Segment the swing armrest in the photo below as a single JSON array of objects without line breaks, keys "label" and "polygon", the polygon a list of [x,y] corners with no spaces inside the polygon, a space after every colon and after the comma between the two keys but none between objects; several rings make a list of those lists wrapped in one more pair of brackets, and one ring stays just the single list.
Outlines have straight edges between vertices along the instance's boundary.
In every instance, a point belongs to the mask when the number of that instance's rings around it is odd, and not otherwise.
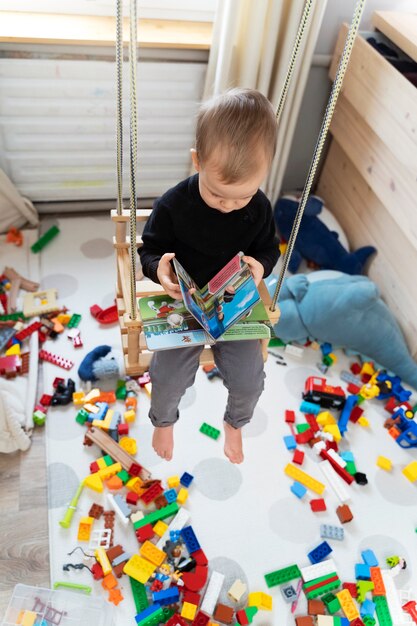
[{"label": "swing armrest", "polygon": [[278,321],[280,317],[280,311],[277,304],[274,311],[271,311],[272,299],[266,286],[266,285],[263,279],[258,286],[258,290],[262,300],[267,312],[271,325],[274,326]]}]

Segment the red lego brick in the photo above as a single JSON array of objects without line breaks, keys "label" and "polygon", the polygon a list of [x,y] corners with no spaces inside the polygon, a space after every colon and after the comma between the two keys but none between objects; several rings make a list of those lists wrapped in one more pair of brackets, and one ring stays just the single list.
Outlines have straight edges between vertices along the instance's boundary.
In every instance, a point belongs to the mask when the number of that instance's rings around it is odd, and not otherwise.
[{"label": "red lego brick", "polygon": [[128,471],[128,472],[131,476],[135,477],[139,476],[141,471],[142,471],[142,466],[135,462],[134,464],[133,462]]},{"label": "red lego brick", "polygon": [[164,490],[160,483],[159,482],[154,482],[140,497],[140,498],[145,504],[149,504],[159,496]]},{"label": "red lego brick", "polygon": [[310,506],[312,511],[315,512],[319,512],[324,511],[326,510],[326,506],[325,501],[323,498],[316,498],[318,499],[314,499],[310,500]]},{"label": "red lego brick", "polygon": [[139,542],[142,543],[153,538],[154,534],[154,531],[151,524],[147,524],[135,530],[135,532]]},{"label": "red lego brick", "polygon": [[330,456],[326,450],[322,450],[320,453],[321,458],[325,459],[325,460],[329,461],[333,468],[336,472],[347,484],[351,484],[354,480],[354,477],[350,474],[342,467],[336,462],[332,456]]},{"label": "red lego brick", "polygon": [[65,379],[60,377],[56,377],[53,382],[52,385],[55,390],[60,384],[65,384]]},{"label": "red lego brick", "polygon": [[95,304],[90,307],[90,312],[93,317],[96,318],[98,315],[102,310],[103,309],[99,306]]},{"label": "red lego brick", "polygon": [[295,412],[290,410],[286,410],[285,413],[285,421],[288,423],[295,423]]},{"label": "red lego brick", "polygon": [[338,516],[341,523],[345,523],[349,522],[353,519],[353,515],[348,505],[344,504],[337,507],[336,512]]},{"label": "red lego brick", "polygon": [[39,359],[49,362],[58,366],[66,370],[70,369],[74,366],[74,362],[59,355],[54,354],[42,349],[39,352]]},{"label": "red lego brick", "polygon": [[40,400],[40,404],[41,404],[46,407],[50,405],[52,401],[52,397],[54,396],[47,394],[43,394]]},{"label": "red lego brick", "polygon": [[119,436],[128,435],[129,433],[129,424],[125,423],[118,425],[118,432]]},{"label": "red lego brick", "polygon": [[90,467],[90,473],[95,473],[100,470],[98,463],[95,461],[91,463],[89,467]]},{"label": "red lego brick", "polygon": [[249,620],[246,614],[245,610],[238,610],[236,613],[236,619],[239,625],[240,624],[242,626],[248,626],[249,624]]},{"label": "red lego brick", "polygon": [[326,441],[326,450],[332,449],[336,452],[338,452],[338,446],[336,442],[334,441]]},{"label": "red lego brick", "polygon": [[184,572],[181,579],[187,589],[194,592],[200,591],[205,584],[207,580],[208,574],[208,567],[204,566],[197,565],[194,572]]},{"label": "red lego brick", "polygon": [[16,334],[14,338],[21,342],[28,337],[34,332],[40,329],[42,325],[42,324],[41,322],[34,322]]},{"label": "red lego brick", "polygon": [[186,602],[199,606],[201,599],[201,594],[185,589],[183,595],[183,602]]},{"label": "red lego brick", "polygon": [[206,566],[208,565],[208,560],[203,550],[200,547],[200,549],[193,552],[192,555],[195,560],[197,565]]},{"label": "red lego brick", "polygon": [[226,624],[231,624],[233,619],[234,609],[223,604],[219,603],[216,607],[215,611],[213,616],[215,620],[217,620]]},{"label": "red lego brick", "polygon": [[342,585],[343,589],[347,589],[350,593],[353,599],[357,597],[357,590],[356,583],[344,582]]},{"label": "red lego brick", "polygon": [[312,428],[309,428],[309,429],[305,431],[302,433],[298,433],[295,437],[297,444],[303,444],[307,443],[314,437],[314,433]]},{"label": "red lego brick", "polygon": [[168,502],[166,498],[163,494],[161,494],[154,500],[154,504],[156,508],[156,509],[160,510],[159,509],[163,508],[168,505]]},{"label": "red lego brick", "polygon": [[100,580],[105,577],[101,566],[99,563],[94,563],[91,568],[92,573],[95,580]]},{"label": "red lego brick", "polygon": [[360,390],[360,387],[352,383],[349,383],[347,387],[347,390],[350,394],[355,395],[359,394]]},{"label": "red lego brick", "polygon": [[387,412],[392,413],[397,405],[397,401],[396,400],[394,396],[390,397],[384,406],[384,408]]},{"label": "red lego brick", "polygon": [[198,612],[193,621],[191,625],[192,626],[207,626],[210,620],[209,616],[202,612],[203,611],[198,611]]},{"label": "red lego brick", "polygon": [[363,413],[363,409],[359,406],[355,406],[352,410],[349,419],[350,422],[356,423]]},{"label": "red lego brick", "polygon": [[126,502],[129,504],[133,505],[137,505],[138,500],[139,498],[138,494],[137,494],[133,492],[128,492],[126,496]]},{"label": "red lego brick", "polygon": [[325,604],[321,600],[313,599],[309,599],[308,602],[308,607],[307,611],[309,615],[317,616],[318,615],[325,615],[326,613],[326,609]]},{"label": "red lego brick", "polygon": [[304,452],[298,449],[295,449],[294,452],[292,462],[297,464],[302,465],[305,456]]},{"label": "red lego brick", "polygon": [[356,363],[351,364],[350,369],[351,371],[355,376],[359,374],[361,370],[362,369],[360,364],[355,362]]},{"label": "red lego brick", "polygon": [[361,375],[361,379],[364,384],[368,383],[372,377],[371,374],[365,373]]},{"label": "red lego brick", "polygon": [[363,621],[360,618],[356,618],[356,619],[351,622],[350,621],[350,626],[365,626]]},{"label": "red lego brick", "polygon": [[318,426],[317,421],[315,416],[316,415],[307,413],[304,417],[306,421],[309,425],[313,431],[315,433],[319,431],[320,429],[319,424]]},{"label": "red lego brick", "polygon": [[188,622],[181,616],[179,614],[175,614],[166,622],[165,626],[189,626]]}]

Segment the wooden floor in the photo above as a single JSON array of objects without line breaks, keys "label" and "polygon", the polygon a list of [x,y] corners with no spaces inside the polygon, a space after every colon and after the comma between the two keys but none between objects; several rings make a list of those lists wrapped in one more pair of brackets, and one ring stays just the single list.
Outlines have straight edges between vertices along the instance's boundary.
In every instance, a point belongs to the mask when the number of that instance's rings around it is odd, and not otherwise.
[{"label": "wooden floor", "polygon": [[37,427],[32,438],[32,446],[28,451],[9,454],[0,454],[0,619],[2,619],[14,586],[19,583],[49,587],[50,581],[47,504],[47,490],[44,430]]}]

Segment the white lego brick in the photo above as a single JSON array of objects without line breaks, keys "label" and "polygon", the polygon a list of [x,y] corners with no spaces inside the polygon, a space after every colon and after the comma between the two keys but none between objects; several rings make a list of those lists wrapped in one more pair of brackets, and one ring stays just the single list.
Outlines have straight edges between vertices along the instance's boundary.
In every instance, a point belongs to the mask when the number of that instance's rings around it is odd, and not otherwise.
[{"label": "white lego brick", "polygon": [[346,461],[333,449],[331,448],[327,451],[329,455],[330,456],[331,456],[337,464],[343,468],[347,465]]},{"label": "white lego brick", "polygon": [[96,529],[92,531],[89,543],[89,549],[94,550],[102,547],[106,550],[110,548],[111,529]]},{"label": "white lego brick", "polygon": [[304,582],[308,582],[316,578],[327,575],[334,572],[337,572],[337,567],[333,559],[328,559],[321,562],[300,569]]},{"label": "white lego brick", "polygon": [[225,576],[217,571],[213,571],[210,578],[202,603],[201,607],[201,611],[209,615],[213,615],[224,580]]},{"label": "white lego brick", "polygon": [[333,618],[332,616],[320,615],[318,615],[317,618],[317,626],[333,626],[334,623]]},{"label": "white lego brick", "polygon": [[142,511],[138,510],[130,515],[130,519],[132,523],[133,524],[138,521],[142,520],[144,518],[144,514]]},{"label": "white lego brick", "polygon": [[329,461],[325,460],[318,464],[324,476],[327,480],[330,486],[341,503],[345,503],[350,499],[350,495],[347,490],[344,484],[334,470],[331,465]]},{"label": "white lego brick", "polygon": [[130,517],[126,517],[126,516],[121,509],[115,499],[113,495],[108,493],[107,495],[107,499],[109,504],[114,511],[115,511],[116,515],[123,525],[126,526],[128,525],[130,521]]},{"label": "white lego brick", "polygon": [[326,445],[324,441],[317,441],[313,446],[313,448],[312,448],[316,455],[319,456],[321,451],[326,449]]},{"label": "white lego brick", "polygon": [[158,541],[156,545],[158,548],[162,550],[165,544],[170,538],[170,531],[177,531],[181,530],[188,522],[190,517],[190,513],[184,508],[180,508],[176,515],[170,523],[167,529]]},{"label": "white lego brick", "polygon": [[295,357],[300,358],[303,356],[304,348],[295,346],[293,345],[287,344],[284,350],[285,353]]},{"label": "white lego brick", "polygon": [[381,570],[381,575],[386,591],[386,597],[389,609],[393,624],[393,626],[408,626],[411,622],[406,619],[411,617],[404,612],[400,603],[399,594],[394,580],[387,570]]}]

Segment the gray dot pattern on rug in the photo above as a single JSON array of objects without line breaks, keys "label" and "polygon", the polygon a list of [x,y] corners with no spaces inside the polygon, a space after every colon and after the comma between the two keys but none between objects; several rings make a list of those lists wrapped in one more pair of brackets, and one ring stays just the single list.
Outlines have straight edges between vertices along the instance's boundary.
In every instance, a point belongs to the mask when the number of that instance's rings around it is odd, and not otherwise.
[{"label": "gray dot pattern on rug", "polygon": [[358,556],[360,557],[361,552],[367,549],[371,549],[375,554],[379,562],[379,566],[383,569],[387,569],[386,558],[394,555],[403,557],[406,561],[407,565],[406,569],[402,570],[395,578],[395,583],[397,588],[401,589],[411,580],[412,572],[412,561],[410,552],[408,548],[394,537],[380,534],[382,535],[372,535],[365,537],[359,542],[358,549]]},{"label": "gray dot pattern on rug", "polygon": [[[296,397],[302,403],[302,391],[304,390],[305,380],[310,376],[317,376],[318,371],[308,367],[300,366],[289,369],[285,374],[284,377],[285,386],[289,393]],[[318,360],[320,360],[319,355],[318,356]]]},{"label": "gray dot pattern on rug", "polygon": [[84,243],[79,247],[84,256],[91,259],[100,259],[108,257],[114,254],[114,250],[111,241],[103,238],[95,238],[97,239],[92,239]]},{"label": "gray dot pattern on rug", "polygon": [[197,464],[191,473],[195,476],[195,481],[196,487],[203,495],[212,500],[221,501],[227,500],[237,494],[242,484],[242,475],[239,469],[228,461],[222,459],[212,458],[208,458]]},{"label": "gray dot pattern on rug", "polygon": [[209,564],[210,575],[213,571],[219,572],[225,576],[221,591],[219,597],[218,602],[229,606],[233,606],[237,611],[246,606],[248,594],[246,591],[238,603],[236,603],[230,599],[227,593],[230,588],[236,580],[239,580],[246,585],[249,591],[248,579],[242,567],[234,560],[222,556],[220,557],[211,558]]},{"label": "gray dot pattern on rug", "polygon": [[51,509],[62,507],[68,505],[73,497],[79,485],[80,481],[72,468],[64,463],[53,463],[48,466],[48,507]]},{"label": "gray dot pattern on rug", "polygon": [[317,535],[318,525],[317,520],[309,510],[309,505],[294,496],[292,497],[284,498],[273,503],[268,512],[269,524],[272,530],[280,539],[295,543],[310,543],[317,540]]},{"label": "gray dot pattern on rug", "polygon": [[79,288],[79,284],[78,280],[74,276],[66,274],[51,274],[46,276],[41,280],[40,287],[41,290],[53,289],[57,289],[58,299],[71,296],[77,292]]},{"label": "gray dot pattern on rug", "polygon": [[417,499],[417,493],[416,486],[406,479],[403,474],[399,475],[398,472],[387,472],[383,470],[379,470],[375,476],[374,483],[375,487],[386,500],[391,503],[402,506],[415,506]]},{"label": "gray dot pattern on rug", "polygon": [[263,433],[264,433],[267,428],[268,424],[268,417],[266,413],[261,408],[257,407],[251,420],[243,429],[242,434],[243,438],[257,437]]}]

